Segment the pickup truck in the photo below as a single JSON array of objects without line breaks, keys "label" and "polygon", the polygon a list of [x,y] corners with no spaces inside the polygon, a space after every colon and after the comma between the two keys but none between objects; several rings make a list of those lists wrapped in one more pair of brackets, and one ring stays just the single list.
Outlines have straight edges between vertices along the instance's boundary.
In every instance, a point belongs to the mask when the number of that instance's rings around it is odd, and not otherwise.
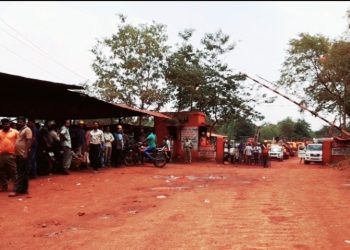
[{"label": "pickup truck", "polygon": [[284,156],[284,152],[282,151],[284,151],[282,146],[274,145],[272,145],[269,150],[269,158],[271,159],[275,158],[279,160],[279,161],[283,161]]},{"label": "pickup truck", "polygon": [[305,153],[304,163],[307,164],[308,164],[311,162],[318,162],[322,163],[323,161],[323,159],[322,144],[309,144],[306,146]]}]

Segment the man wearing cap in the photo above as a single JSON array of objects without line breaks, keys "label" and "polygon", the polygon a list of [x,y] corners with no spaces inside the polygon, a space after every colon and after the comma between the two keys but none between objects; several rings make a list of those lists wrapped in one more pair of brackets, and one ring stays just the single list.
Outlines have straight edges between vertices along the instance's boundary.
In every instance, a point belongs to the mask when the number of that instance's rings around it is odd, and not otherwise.
[{"label": "man wearing cap", "polygon": [[0,191],[4,192],[8,192],[8,179],[11,179],[14,183],[16,180],[16,170],[15,151],[15,147],[16,141],[18,137],[18,131],[10,127],[10,120],[5,118],[1,120],[2,125],[2,129],[0,131],[0,187]]},{"label": "man wearing cap", "polygon": [[10,193],[8,197],[13,197],[19,195],[28,193],[29,179],[29,152],[31,147],[33,135],[31,130],[26,124],[26,118],[22,117],[17,117],[17,127],[19,133],[15,145],[16,166],[17,172],[17,178],[15,187],[15,191]]}]

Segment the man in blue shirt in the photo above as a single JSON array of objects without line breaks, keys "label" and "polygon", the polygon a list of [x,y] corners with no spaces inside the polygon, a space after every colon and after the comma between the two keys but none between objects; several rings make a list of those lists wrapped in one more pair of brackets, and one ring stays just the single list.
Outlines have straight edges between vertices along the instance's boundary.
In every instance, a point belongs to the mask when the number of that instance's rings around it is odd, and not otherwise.
[{"label": "man in blue shirt", "polygon": [[144,152],[145,152],[145,153],[149,158],[150,153],[152,153],[156,148],[156,135],[154,134],[154,130],[152,129],[151,133],[147,136],[146,140],[148,145]]}]

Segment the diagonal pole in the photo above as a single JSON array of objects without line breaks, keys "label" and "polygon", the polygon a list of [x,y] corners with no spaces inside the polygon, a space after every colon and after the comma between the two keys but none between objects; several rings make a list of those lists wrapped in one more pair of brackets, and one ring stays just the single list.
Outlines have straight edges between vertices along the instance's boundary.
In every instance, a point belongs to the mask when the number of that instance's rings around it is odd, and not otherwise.
[{"label": "diagonal pole", "polygon": [[331,126],[333,126],[339,130],[339,131],[343,132],[343,129],[342,131],[341,127],[334,125],[335,124],[327,120],[321,116],[315,111],[311,110],[297,102],[291,99],[287,96],[281,93],[265,84],[255,79],[244,73],[242,74],[246,76],[246,77],[268,89],[281,96],[299,106],[300,108],[309,112],[313,115],[321,119],[327,123]]}]

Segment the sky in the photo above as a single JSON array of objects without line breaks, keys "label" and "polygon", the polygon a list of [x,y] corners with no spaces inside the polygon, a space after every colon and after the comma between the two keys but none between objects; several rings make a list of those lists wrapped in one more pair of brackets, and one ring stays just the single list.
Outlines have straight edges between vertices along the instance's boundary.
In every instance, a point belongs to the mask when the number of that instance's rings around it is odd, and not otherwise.
[{"label": "sky", "polygon": [[[63,83],[79,85],[86,81],[91,82],[95,81],[96,77],[91,67],[94,57],[91,51],[97,40],[107,37],[116,32],[118,20],[117,14],[127,15],[129,22],[136,25],[153,21],[167,25],[168,44],[174,45],[179,41],[177,33],[187,28],[195,28],[194,42],[198,42],[205,33],[214,32],[220,29],[236,43],[236,47],[224,60],[235,72],[244,72],[254,77],[259,76],[274,82],[279,79],[281,66],[287,54],[288,42],[302,32],[306,32],[312,35],[322,34],[331,38],[339,38],[347,28],[346,10],[350,8],[350,1],[276,2],[193,1],[151,2],[134,1],[80,2],[2,2],[0,4],[0,72]],[[274,103],[261,105],[255,108],[266,117],[258,125],[264,122],[276,123],[288,117],[294,120],[303,119],[310,123],[313,130],[318,130],[327,123],[306,113],[300,114],[297,106],[279,96]],[[334,114],[326,114],[326,118],[333,121]]]}]

